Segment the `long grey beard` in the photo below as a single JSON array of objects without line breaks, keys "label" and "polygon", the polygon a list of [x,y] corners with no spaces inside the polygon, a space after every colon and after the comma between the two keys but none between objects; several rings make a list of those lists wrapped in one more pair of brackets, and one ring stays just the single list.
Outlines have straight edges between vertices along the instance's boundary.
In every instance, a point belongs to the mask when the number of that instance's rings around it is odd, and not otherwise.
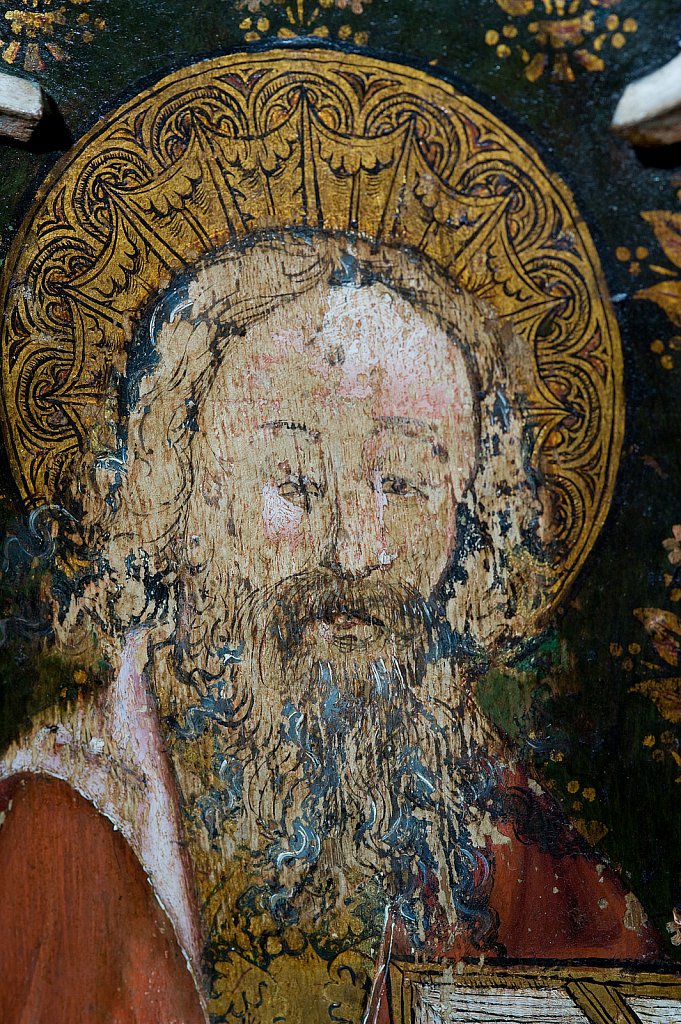
[{"label": "long grey beard", "polygon": [[[189,706],[175,728],[185,742],[212,736],[211,774],[196,805],[210,842],[217,843],[225,830],[237,832],[265,860],[271,891],[293,900],[311,876],[330,876],[341,895],[376,877],[410,925],[415,937],[423,937],[429,924],[424,894],[427,887],[436,891],[450,928],[475,918],[475,930],[489,930],[479,879],[489,876],[489,864],[472,839],[471,828],[495,783],[495,772],[464,728],[466,708],[422,701],[417,692],[424,669],[423,638],[429,615],[424,603],[402,600],[393,616],[392,631],[416,638],[414,643],[385,644],[380,654],[357,653],[319,660],[314,640],[288,634],[281,623],[291,621],[290,608],[279,598],[272,607],[250,595],[239,625],[250,633],[248,643],[225,644],[227,626],[206,636],[200,615],[194,615],[187,635],[192,635],[191,672],[180,675],[201,698]],[[296,604],[295,629],[319,606],[308,586],[304,590],[307,609]],[[363,610],[386,618],[386,603],[373,594]],[[347,601],[348,593],[334,599]]]},{"label": "long grey beard", "polygon": [[492,772],[470,747],[453,715],[439,719],[415,699],[404,681],[409,674],[406,666],[369,663],[366,685],[373,698],[356,717],[348,712],[349,702],[335,680],[337,671],[344,675],[346,666],[316,665],[311,682],[318,695],[316,702],[306,701],[305,712],[292,700],[284,706],[280,747],[255,757],[243,772],[243,804],[262,822],[269,845],[268,855],[289,884],[293,868],[323,866],[327,872],[341,874],[348,887],[379,874],[390,900],[396,902],[419,935],[426,927],[423,897],[426,884],[439,886],[442,907],[450,912],[451,926],[467,915],[467,903],[474,892],[476,867],[487,873],[468,829],[491,786]]}]

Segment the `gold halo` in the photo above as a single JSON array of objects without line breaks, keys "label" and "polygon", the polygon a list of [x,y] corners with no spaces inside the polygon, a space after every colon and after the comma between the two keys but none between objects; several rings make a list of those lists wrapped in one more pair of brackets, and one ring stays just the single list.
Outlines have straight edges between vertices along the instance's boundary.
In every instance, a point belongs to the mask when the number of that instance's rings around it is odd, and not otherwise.
[{"label": "gold halo", "polygon": [[527,417],[532,460],[551,494],[554,532],[562,553],[541,602],[544,610],[554,606],[584,561],[606,516],[614,484],[623,430],[620,340],[595,249],[566,184],[548,171],[533,148],[477,102],[425,72],[367,56],[309,48],[228,55],[176,71],[101,120],[56,166],[39,192],[11,248],[4,271],[1,346],[4,432],[11,468],[23,500],[29,507],[53,500],[74,459],[111,447],[102,410],[111,402],[116,374],[125,370],[125,353],[135,315],[171,276],[207,252],[260,229],[302,226],[350,232],[418,249],[513,324],[535,373]]}]

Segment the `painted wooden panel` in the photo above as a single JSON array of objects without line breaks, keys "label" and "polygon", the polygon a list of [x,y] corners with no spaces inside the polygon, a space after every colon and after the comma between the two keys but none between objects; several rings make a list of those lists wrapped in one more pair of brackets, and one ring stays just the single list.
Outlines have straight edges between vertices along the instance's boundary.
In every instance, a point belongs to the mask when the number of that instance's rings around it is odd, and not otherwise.
[{"label": "painted wooden panel", "polygon": [[[2,60],[41,73],[73,122],[77,140],[39,182],[32,152],[6,153],[10,181],[0,331],[5,497],[3,684],[0,952],[7,967],[2,1019],[255,1022],[519,1020],[621,1022],[674,1019],[674,958],[681,922],[676,802],[679,638],[678,417],[670,384],[676,371],[678,215],[671,209],[674,153],[642,160],[603,134],[608,100],[623,82],[638,40],[651,53],[655,4],[500,0],[429,11],[362,5],[207,4],[188,27],[175,6],[167,60],[155,11],[92,4],[31,23],[28,8],[6,13],[13,35]],[[152,77],[120,94],[121,80],[147,56]],[[136,45],[113,57],[106,41],[134,29]],[[534,965],[526,986],[507,984],[515,962]],[[103,104],[86,131],[86,81]],[[231,52],[197,60],[208,38]],[[465,974],[478,962],[491,965],[483,985]],[[365,47],[371,41],[403,52],[388,59]],[[37,175],[22,205],[13,205],[29,176]],[[427,20],[432,36],[409,31]]]}]

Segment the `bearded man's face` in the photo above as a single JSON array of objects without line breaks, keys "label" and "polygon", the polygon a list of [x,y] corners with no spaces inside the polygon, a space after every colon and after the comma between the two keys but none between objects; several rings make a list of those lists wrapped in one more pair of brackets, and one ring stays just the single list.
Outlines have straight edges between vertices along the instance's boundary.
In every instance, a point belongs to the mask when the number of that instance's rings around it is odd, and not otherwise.
[{"label": "bearded man's face", "polygon": [[248,591],[236,619],[259,648],[259,660],[267,675],[275,659],[290,681],[317,674],[324,690],[324,672],[333,672],[335,686],[356,702],[368,698],[367,687],[378,692],[396,667],[412,665],[428,644],[430,610],[427,603],[446,567],[454,541],[457,505],[471,477],[476,453],[475,400],[464,355],[433,318],[381,284],[360,287],[318,285],[313,291],[282,304],[242,337],[234,338],[202,412],[192,450],[199,495],[211,508],[207,516],[194,501],[187,532],[196,560],[205,560],[214,587],[246,582]]},{"label": "bearded man's face", "polygon": [[[479,467],[479,402],[467,361],[468,344],[485,323],[468,300],[455,313],[466,327],[460,339],[446,332],[436,315],[383,283],[333,284],[326,268],[279,300],[261,279],[227,289],[220,261],[199,270],[189,285],[185,319],[169,314],[161,327],[159,352],[177,355],[168,389],[170,395],[184,377],[193,384],[186,410],[176,403],[161,437],[170,439],[164,473],[181,471],[186,503],[166,496],[169,506],[180,508],[179,529],[160,538],[176,558],[174,637],[159,642],[150,670],[190,820],[190,843],[216,935],[230,935],[232,915],[221,877],[236,848],[250,851],[265,889],[294,912],[316,921],[329,884],[334,907],[373,878],[392,896],[406,899],[420,928],[427,910],[414,908],[425,869],[438,877],[441,904],[458,914],[474,887],[475,841],[467,826],[478,797],[487,791],[489,770],[476,759],[486,734],[470,702],[464,676],[435,642],[456,634],[456,625],[445,622],[450,564],[460,545],[460,506]],[[189,436],[185,459],[173,458],[172,437]],[[260,269],[244,261],[239,281]],[[241,286],[248,304],[238,307]]]}]

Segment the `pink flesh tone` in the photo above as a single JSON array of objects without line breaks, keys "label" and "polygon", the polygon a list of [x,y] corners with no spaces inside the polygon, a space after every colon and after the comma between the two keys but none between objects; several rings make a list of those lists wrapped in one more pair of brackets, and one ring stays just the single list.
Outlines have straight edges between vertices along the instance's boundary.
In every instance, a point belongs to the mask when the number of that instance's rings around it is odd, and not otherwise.
[{"label": "pink flesh tone", "polygon": [[262,517],[266,536],[272,541],[285,540],[295,543],[299,538],[303,515],[303,509],[280,494],[275,484],[269,483],[263,487],[262,496],[263,506]]},{"label": "pink flesh tone", "polygon": [[[437,420],[453,415],[457,420],[471,422],[473,412],[469,397],[462,392],[459,381],[468,379],[462,356],[439,329],[414,316],[413,308],[379,284],[362,290],[337,288],[331,292],[322,330],[324,349],[328,352],[341,348],[344,355],[337,395],[347,398],[368,398],[375,395],[373,412],[376,417],[407,417]],[[310,367],[328,380],[331,367],[326,359],[317,359]],[[440,334],[439,345],[433,336]]]}]

